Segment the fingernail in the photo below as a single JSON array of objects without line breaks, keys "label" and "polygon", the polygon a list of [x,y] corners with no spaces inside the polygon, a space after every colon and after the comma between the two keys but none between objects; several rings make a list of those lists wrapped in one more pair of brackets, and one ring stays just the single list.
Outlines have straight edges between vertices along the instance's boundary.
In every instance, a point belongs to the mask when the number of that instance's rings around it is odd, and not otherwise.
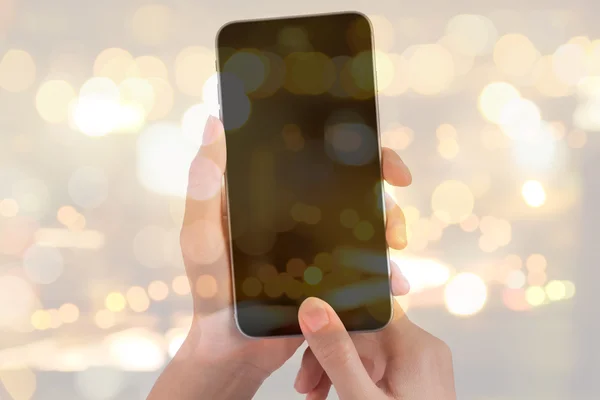
[{"label": "fingernail", "polygon": [[208,145],[212,143],[217,139],[219,135],[221,130],[219,126],[219,121],[215,116],[209,115],[208,119],[204,130],[202,144],[204,145]]},{"label": "fingernail", "polygon": [[302,319],[304,323],[308,328],[312,332],[316,332],[323,328],[329,323],[329,319],[327,311],[323,306],[323,302],[315,298],[309,298],[305,300],[301,307],[301,311]]},{"label": "fingernail", "polygon": [[298,388],[301,376],[301,371],[300,371],[297,376],[294,383],[294,389],[298,392],[300,393],[299,386]]}]

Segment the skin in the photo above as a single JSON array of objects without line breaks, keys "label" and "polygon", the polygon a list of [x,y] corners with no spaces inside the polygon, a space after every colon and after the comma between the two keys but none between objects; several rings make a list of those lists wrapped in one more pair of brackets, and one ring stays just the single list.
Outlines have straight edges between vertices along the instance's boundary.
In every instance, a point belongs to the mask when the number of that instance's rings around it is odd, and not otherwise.
[{"label": "skin", "polygon": [[[181,234],[181,248],[193,296],[194,318],[187,337],[177,354],[158,379],[149,396],[148,400],[237,399],[251,399],[265,379],[284,364],[304,342],[304,338],[248,339],[237,330],[233,315],[229,252],[228,224],[224,196],[221,184],[226,164],[225,138],[222,124],[218,119],[210,117],[203,136],[203,144],[191,165],[185,214]],[[296,384],[296,389],[314,399],[326,398],[332,382],[335,387],[336,382],[322,356],[317,348],[306,351]],[[368,367],[372,363],[373,382],[379,382],[387,363],[380,360],[388,346],[398,347],[394,336],[362,334],[355,337],[355,344],[343,350],[354,349],[365,356],[357,358]],[[406,247],[406,232],[404,214],[389,196],[386,200],[387,217],[386,238],[390,247],[400,249]],[[381,151],[384,178],[392,186],[408,186],[412,180],[410,171],[393,150],[385,148]],[[398,296],[407,294],[410,286],[395,264],[391,266],[392,295]],[[305,331],[305,336],[312,349],[321,333]],[[302,305],[299,317],[302,326],[303,311],[312,299],[307,299]],[[376,349],[374,361],[368,355],[369,349]],[[332,323],[332,329],[340,326]]]}]

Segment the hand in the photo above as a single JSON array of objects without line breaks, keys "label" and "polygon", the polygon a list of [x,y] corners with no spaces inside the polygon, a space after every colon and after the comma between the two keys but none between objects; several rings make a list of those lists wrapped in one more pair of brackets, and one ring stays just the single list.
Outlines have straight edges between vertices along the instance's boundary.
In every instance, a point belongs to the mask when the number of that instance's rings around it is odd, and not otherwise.
[{"label": "hand", "polygon": [[332,383],[341,400],[378,400],[391,399],[414,400],[456,400],[451,352],[445,343],[410,322],[398,303],[394,300],[394,317],[390,325],[380,332],[355,335],[350,337],[339,318],[331,307],[319,299],[309,298],[302,303],[299,313],[300,325],[309,346],[305,353],[295,386],[300,393],[308,393],[307,399],[314,400],[326,399]]},{"label": "hand", "polygon": [[[291,357],[303,342],[304,338],[248,339],[236,329],[232,307],[232,292],[230,271],[228,225],[222,184],[226,161],[225,137],[222,124],[218,119],[210,117],[203,136],[203,146],[191,164],[185,214],[181,235],[181,247],[192,292],[194,305],[194,318],[189,334],[177,354],[158,380],[149,397],[150,400],[177,400],[205,398],[224,399],[251,399],[265,379]],[[411,174],[396,153],[389,149],[383,149],[384,178],[392,185],[405,186],[411,182]],[[388,225],[386,235],[389,245],[396,248],[405,248],[406,240],[404,217],[400,209],[388,199]],[[392,288],[395,295],[405,294],[408,290],[405,280],[394,265],[392,269]]]}]

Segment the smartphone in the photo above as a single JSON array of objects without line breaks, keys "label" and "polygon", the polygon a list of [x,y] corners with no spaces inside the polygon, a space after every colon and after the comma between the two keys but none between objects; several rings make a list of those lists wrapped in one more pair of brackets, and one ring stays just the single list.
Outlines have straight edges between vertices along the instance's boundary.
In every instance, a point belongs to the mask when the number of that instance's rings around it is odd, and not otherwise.
[{"label": "smartphone", "polygon": [[217,36],[217,61],[221,110],[227,145],[226,191],[229,216],[235,318],[240,331],[250,337],[291,336],[301,334],[297,313],[302,300],[312,296],[323,299],[333,307],[349,331],[373,331],[383,328],[392,318],[389,259],[385,235],[385,213],[374,67],[373,35],[370,21],[359,12],[231,22],[221,28]]}]

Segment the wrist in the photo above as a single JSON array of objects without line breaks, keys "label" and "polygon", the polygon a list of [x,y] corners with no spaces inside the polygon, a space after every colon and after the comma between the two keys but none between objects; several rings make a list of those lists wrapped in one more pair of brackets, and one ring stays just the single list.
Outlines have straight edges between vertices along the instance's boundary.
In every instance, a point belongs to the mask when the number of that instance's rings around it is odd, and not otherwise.
[{"label": "wrist", "polygon": [[218,357],[213,356],[214,352],[210,352],[211,344],[203,342],[200,336],[190,332],[180,349],[161,375],[147,400],[194,400],[206,398],[224,400],[251,400],[269,374],[268,372],[260,369],[241,354],[222,354]]}]

